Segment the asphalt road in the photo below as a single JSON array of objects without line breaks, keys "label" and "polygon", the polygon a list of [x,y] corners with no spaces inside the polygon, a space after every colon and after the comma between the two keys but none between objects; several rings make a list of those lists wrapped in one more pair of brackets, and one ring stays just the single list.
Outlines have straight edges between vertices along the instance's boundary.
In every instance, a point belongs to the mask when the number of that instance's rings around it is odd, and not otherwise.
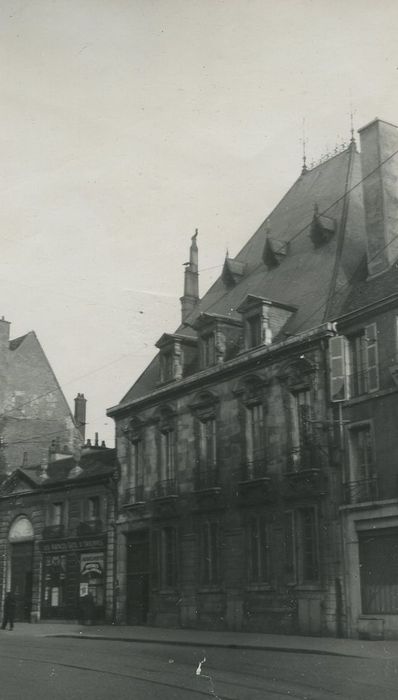
[{"label": "asphalt road", "polygon": [[0,700],[199,700],[207,697],[222,700],[282,700],[286,699],[315,700],[396,700],[398,695],[398,658],[368,659],[345,656],[212,648],[208,650],[194,647],[64,638],[22,637],[4,631],[0,635]]}]

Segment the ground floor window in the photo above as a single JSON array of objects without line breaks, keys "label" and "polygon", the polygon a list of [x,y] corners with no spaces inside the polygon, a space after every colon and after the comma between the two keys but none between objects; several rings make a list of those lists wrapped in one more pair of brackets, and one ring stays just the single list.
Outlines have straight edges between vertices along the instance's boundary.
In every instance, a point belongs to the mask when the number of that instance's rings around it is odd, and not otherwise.
[{"label": "ground floor window", "polygon": [[297,584],[313,584],[319,582],[319,557],[318,534],[317,511],[315,507],[301,507],[285,513],[285,551],[286,571],[288,583]]},{"label": "ground floor window", "polygon": [[362,614],[398,614],[398,528],[385,529],[359,532],[359,553]]},{"label": "ground floor window", "polygon": [[[75,619],[97,621],[104,619],[105,609],[105,551],[94,548],[90,551],[81,551],[77,548],[72,550],[70,541],[70,550],[65,552],[67,545],[62,543],[64,551],[60,547],[60,543],[47,543],[43,545],[48,551],[43,551],[42,566],[42,589],[41,612],[43,619]],[[58,552],[50,551],[56,547],[62,550]],[[77,547],[80,543],[76,542]]]},{"label": "ground floor window", "polygon": [[219,584],[220,580],[220,527],[218,521],[207,521],[202,524],[201,533],[201,583],[205,586],[212,586]]},{"label": "ground floor window", "polygon": [[267,583],[269,580],[269,555],[267,529],[266,523],[264,517],[253,517],[249,519],[247,529],[248,575],[249,579],[249,583]]},{"label": "ground floor window", "polygon": [[152,588],[173,589],[177,588],[178,575],[177,538],[177,529],[173,526],[168,526],[152,532]]}]

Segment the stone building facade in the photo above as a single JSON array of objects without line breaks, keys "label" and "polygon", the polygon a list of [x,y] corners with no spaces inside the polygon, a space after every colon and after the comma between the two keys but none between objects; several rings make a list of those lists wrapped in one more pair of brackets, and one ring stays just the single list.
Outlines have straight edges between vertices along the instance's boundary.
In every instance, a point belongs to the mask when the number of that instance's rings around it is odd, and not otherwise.
[{"label": "stone building facade", "polygon": [[[396,623],[395,561],[398,555],[395,463],[398,451],[393,422],[397,413],[397,279],[396,250],[398,205],[397,128],[378,119],[361,130],[361,154],[353,138],[347,148],[308,170],[305,164],[299,178],[235,258],[226,258],[221,276],[203,297],[199,298],[197,234],[193,237],[181,306],[181,326],[173,333],[164,333],[156,344],[159,352],[118,405],[108,410],[116,424],[116,447],[121,470],[117,532],[118,618],[121,622],[290,633],[358,636],[393,635]],[[369,561],[374,572],[382,562],[386,575],[365,573]],[[379,540],[371,539],[376,526]]]},{"label": "stone building facade", "polygon": [[101,622],[114,620],[115,606],[113,559],[114,531],[112,527],[116,505],[117,491],[114,485],[118,475],[115,450],[104,447],[84,447],[80,458],[65,456],[35,467],[18,468],[0,486],[0,542],[2,566],[0,573],[0,589],[3,602],[6,590],[12,590],[16,597],[17,605],[16,618],[21,621],[64,620]]},{"label": "stone building facade", "polygon": [[59,445],[58,449],[72,451],[81,445],[84,435],[84,425],[77,425],[53,371],[34,331],[10,341],[10,323],[2,318],[0,323],[0,464],[2,473],[9,473],[18,467],[39,464],[49,445],[53,439]]}]

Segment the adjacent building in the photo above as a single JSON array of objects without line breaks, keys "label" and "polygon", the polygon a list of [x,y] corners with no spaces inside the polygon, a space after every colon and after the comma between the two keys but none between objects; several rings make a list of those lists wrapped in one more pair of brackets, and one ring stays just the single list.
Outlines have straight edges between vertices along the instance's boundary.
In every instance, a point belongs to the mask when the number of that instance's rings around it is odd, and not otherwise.
[{"label": "adjacent building", "polygon": [[118,474],[115,451],[96,442],[92,447],[89,443],[75,456],[62,455],[50,450],[50,459],[35,467],[17,468],[0,486],[0,545],[2,557],[2,567],[0,573],[0,588],[3,601],[6,590],[14,590],[17,602],[16,619],[35,622],[42,620],[61,620],[99,622],[114,620],[116,604],[114,586],[113,554],[115,510],[117,506],[117,490],[115,486]]},{"label": "adjacent building", "polygon": [[[82,443],[84,425],[76,423],[53,371],[34,331],[10,341],[10,322],[0,319],[0,470],[4,475],[23,465],[34,465],[40,463],[52,440],[56,441],[60,449],[71,452]],[[79,401],[84,404],[84,397],[78,397]]]}]

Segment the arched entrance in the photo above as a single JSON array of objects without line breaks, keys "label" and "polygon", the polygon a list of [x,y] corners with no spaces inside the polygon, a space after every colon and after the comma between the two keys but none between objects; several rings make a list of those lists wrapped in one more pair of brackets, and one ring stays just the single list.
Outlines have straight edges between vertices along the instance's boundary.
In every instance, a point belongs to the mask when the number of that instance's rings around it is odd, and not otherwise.
[{"label": "arched entrance", "polygon": [[33,546],[34,534],[33,527],[29,519],[25,516],[20,516],[13,521],[9,531],[9,559],[8,584],[7,589],[12,590],[16,598],[16,620],[23,621],[30,621],[32,602]]}]

